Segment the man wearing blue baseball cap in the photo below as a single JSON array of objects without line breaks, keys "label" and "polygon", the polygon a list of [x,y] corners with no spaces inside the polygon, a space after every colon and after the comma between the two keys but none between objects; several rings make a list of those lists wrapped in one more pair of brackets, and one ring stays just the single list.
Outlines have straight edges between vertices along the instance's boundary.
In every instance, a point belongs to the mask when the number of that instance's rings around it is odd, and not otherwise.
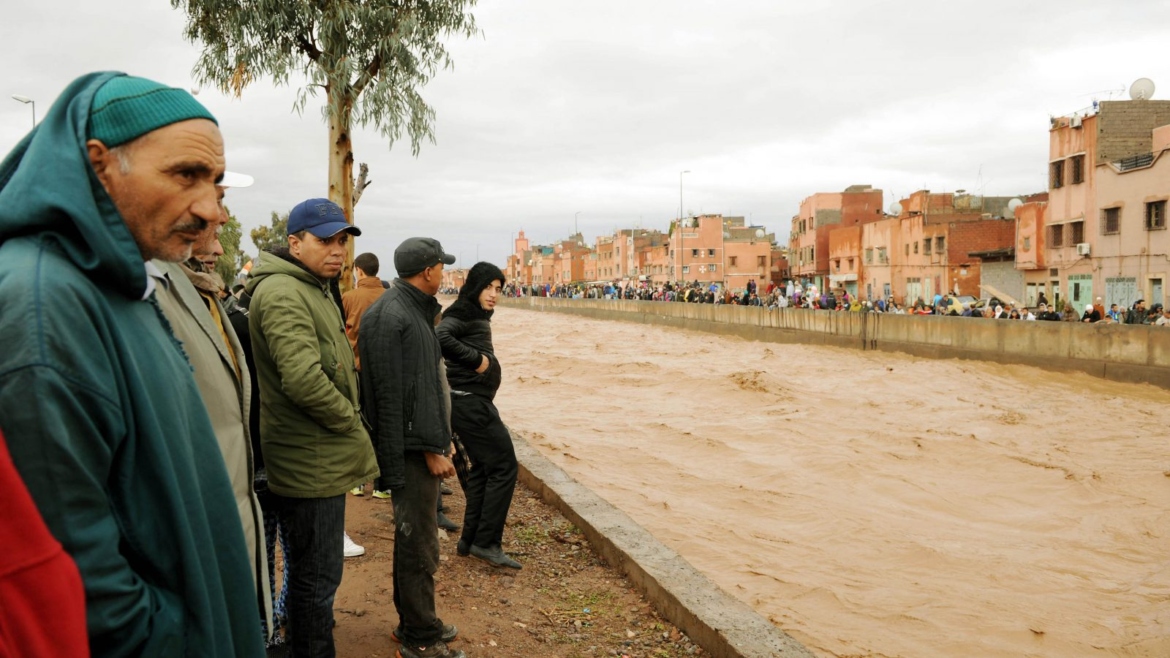
[{"label": "man wearing blue baseball cap", "polygon": [[[75,561],[84,583],[89,651],[95,656],[202,656],[259,658],[265,652],[258,628],[253,570],[223,457],[185,354],[158,307],[150,260],[182,261],[219,213],[216,186],[224,172],[224,143],[214,117],[186,91],[122,73],[104,72],[79,77],[59,96],[46,116],[0,164],[0,357],[0,423],[9,438],[10,454],[49,530]],[[1,643],[18,655],[31,655],[30,647]],[[0,570],[11,551],[0,546]]]},{"label": "man wearing blue baseball cap", "polygon": [[308,199],[291,209],[288,222],[288,248],[262,253],[245,288],[250,296],[249,326],[261,402],[260,437],[268,478],[268,488],[275,501],[279,523],[287,531],[288,591],[288,639],[294,656],[334,657],[333,601],[342,577],[345,493],[379,474],[371,442],[361,419],[355,363],[340,310],[330,295],[330,281],[338,276],[344,264],[349,239],[362,231],[348,223],[341,207],[325,198]]}]

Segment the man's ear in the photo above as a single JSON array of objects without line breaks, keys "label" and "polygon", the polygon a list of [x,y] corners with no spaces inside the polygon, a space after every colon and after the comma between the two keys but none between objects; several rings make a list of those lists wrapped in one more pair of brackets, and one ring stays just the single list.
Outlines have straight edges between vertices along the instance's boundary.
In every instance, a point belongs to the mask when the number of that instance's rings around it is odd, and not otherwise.
[{"label": "man's ear", "polygon": [[108,174],[107,170],[111,159],[110,151],[103,142],[95,139],[91,139],[86,142],[88,157],[92,168],[99,179],[105,185]]}]

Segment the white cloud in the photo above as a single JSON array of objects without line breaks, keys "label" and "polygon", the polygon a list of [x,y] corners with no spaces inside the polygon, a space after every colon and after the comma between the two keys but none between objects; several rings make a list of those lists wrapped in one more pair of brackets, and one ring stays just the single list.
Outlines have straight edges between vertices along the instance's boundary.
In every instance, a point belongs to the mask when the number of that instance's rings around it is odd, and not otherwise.
[{"label": "white cloud", "polygon": [[[495,0],[475,8],[484,37],[450,43],[456,68],[440,73],[422,93],[437,111],[437,145],[425,144],[419,157],[411,157],[408,142],[391,148],[371,129],[355,132],[355,158],[370,164],[373,183],[357,209],[357,222],[367,232],[357,247],[387,256],[402,238],[430,234],[458,255],[502,260],[511,236],[522,228],[536,241],[552,241],[571,232],[576,212],[586,236],[633,224],[664,228],[678,209],[679,171],[686,169],[684,203],[689,210],[745,215],[783,236],[802,197],[864,182],[902,196],[925,185],[933,190],[978,189],[991,194],[1028,193],[1044,188],[1048,115],[1071,113],[1145,75],[1162,85],[1157,97],[1170,98],[1170,64],[1163,45],[1170,41],[1170,5],[1160,0],[1130,1],[1121,6],[1083,0],[940,2],[909,0],[785,3],[772,0],[596,1],[586,4],[539,0]],[[70,80],[89,70],[116,68],[188,88],[198,48],[182,40],[183,15],[156,0],[122,0],[116,5],[69,0],[55,3],[25,3],[6,9],[0,36],[6,45],[5,93],[35,97],[39,115]],[[256,176],[256,186],[229,193],[229,206],[250,227],[326,191],[326,129],[312,101],[302,117],[291,112],[296,90],[261,80],[235,100],[205,88],[198,97],[219,117],[228,145],[229,167]],[[0,153],[15,145],[29,125],[29,107],[0,98]]]}]

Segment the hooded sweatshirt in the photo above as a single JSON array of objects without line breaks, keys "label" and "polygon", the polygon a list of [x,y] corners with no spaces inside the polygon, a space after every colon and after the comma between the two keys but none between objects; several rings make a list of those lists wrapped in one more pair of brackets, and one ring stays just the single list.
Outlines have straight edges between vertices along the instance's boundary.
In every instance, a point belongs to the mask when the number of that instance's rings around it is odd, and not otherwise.
[{"label": "hooded sweatshirt", "polygon": [[[491,333],[490,321],[494,311],[484,310],[479,303],[479,295],[494,281],[505,282],[504,274],[497,266],[482,261],[472,267],[456,301],[443,314],[442,320],[436,330],[445,362],[448,383],[453,390],[480,395],[492,401],[501,383],[503,370],[495,356]],[[488,358],[489,366],[482,374],[475,371],[481,366],[483,356]]]},{"label": "hooded sweatshirt", "polygon": [[245,289],[252,298],[249,308],[249,327],[261,401],[260,432],[270,491],[282,496],[304,498],[335,497],[377,476],[378,468],[370,438],[362,421],[354,355],[348,341],[341,312],[331,294],[329,282],[317,278],[283,249],[275,253],[262,252]]},{"label": "hooded sweatshirt", "polygon": [[263,656],[256,592],[228,475],[187,359],[152,297],[144,301],[148,277],[140,250],[88,162],[84,137],[95,91],[117,73],[83,75],[65,90],[43,120],[0,165],[0,378],[0,423],[8,437],[11,456],[49,530],[77,563],[85,587],[90,648],[93,656]]}]

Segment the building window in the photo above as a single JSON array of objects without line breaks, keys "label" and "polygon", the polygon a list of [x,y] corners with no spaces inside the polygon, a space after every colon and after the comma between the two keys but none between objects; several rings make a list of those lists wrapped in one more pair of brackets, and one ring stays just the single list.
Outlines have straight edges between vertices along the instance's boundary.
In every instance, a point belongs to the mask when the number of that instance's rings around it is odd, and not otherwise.
[{"label": "building window", "polygon": [[1050,176],[1051,188],[1055,189],[1063,187],[1064,160],[1051,163],[1050,168],[1051,171]]},{"label": "building window", "polygon": [[1158,201],[1146,203],[1145,218],[1145,225],[1147,230],[1166,229],[1166,200]]},{"label": "building window", "polygon": [[935,239],[935,252],[942,255],[945,251],[945,236],[937,236]]},{"label": "building window", "polygon": [[1064,246],[1064,226],[1060,224],[1051,226],[1049,229],[1050,233],[1049,245],[1053,247],[1060,247]]},{"label": "building window", "polygon": [[926,238],[923,242],[923,255],[931,255],[931,248],[932,242],[931,238]]},{"label": "building window", "polygon": [[1071,184],[1079,184],[1084,182],[1084,155],[1070,157],[1072,171],[1071,172]]},{"label": "building window", "polygon": [[848,271],[853,271],[854,269],[854,260],[853,258],[849,258],[847,262],[848,264]]},{"label": "building window", "polygon": [[865,264],[873,264],[873,249],[868,247],[865,251]]},{"label": "building window", "polygon": [[840,266],[841,262],[840,259],[836,259],[834,262],[835,267],[835,271],[840,271]]},{"label": "building window", "polygon": [[714,257],[715,253],[715,251],[712,247],[712,249],[708,249],[707,257]]},{"label": "building window", "polygon": [[1084,242],[1084,221],[1070,222],[1070,228],[1071,232],[1070,243],[1072,245],[1078,244]]},{"label": "building window", "polygon": [[905,243],[905,255],[908,256],[910,255],[910,246],[908,242],[906,245]]},{"label": "building window", "polygon": [[683,266],[682,269],[683,274],[688,274],[690,271],[690,266]]},{"label": "building window", "polygon": [[919,244],[916,240],[913,244],[913,253],[918,255],[919,251]]},{"label": "building window", "polygon": [[757,267],[766,267],[767,263],[766,262],[767,257],[762,255],[757,256]]},{"label": "building window", "polygon": [[718,268],[718,264],[714,263],[710,265],[710,272],[712,272],[712,273],[716,272]]},{"label": "building window", "polygon": [[878,247],[878,257],[879,263],[884,264],[888,264],[888,258],[887,249],[884,247]]},{"label": "building window", "polygon": [[1106,208],[1102,210],[1102,226],[1104,234],[1116,234],[1120,232],[1120,207]]},{"label": "building window", "polygon": [[699,250],[697,249],[692,249],[692,257],[696,257],[695,258],[699,257]]},{"label": "building window", "polygon": [[736,267],[737,265],[737,256],[730,256],[728,260],[729,260],[729,266],[732,267]]},{"label": "building window", "polygon": [[1026,251],[1030,251],[1031,248],[1030,237],[1026,237],[1024,238],[1023,239],[1023,250]]}]

